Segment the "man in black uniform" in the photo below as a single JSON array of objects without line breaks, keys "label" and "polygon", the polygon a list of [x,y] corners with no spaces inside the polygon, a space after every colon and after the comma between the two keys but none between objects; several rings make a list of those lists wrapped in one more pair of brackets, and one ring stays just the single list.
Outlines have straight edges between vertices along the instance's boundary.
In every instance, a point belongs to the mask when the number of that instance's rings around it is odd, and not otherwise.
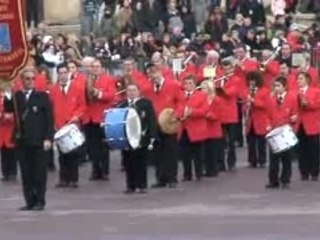
[{"label": "man in black uniform", "polygon": [[127,182],[127,190],[124,192],[128,194],[135,193],[138,189],[140,193],[145,193],[147,186],[147,163],[148,149],[151,150],[154,141],[156,137],[157,128],[156,127],[156,123],[157,123],[153,106],[150,100],[140,97],[140,91],[138,86],[134,84],[129,84],[127,87],[127,100],[124,100],[118,107],[131,107],[135,109],[140,117],[142,129],[142,135],[139,148],[135,149],[130,149],[123,152]]},{"label": "man in black uniform", "polygon": [[33,68],[28,68],[22,71],[21,77],[23,85],[23,90],[19,91],[15,94],[15,107],[16,129],[15,136],[17,151],[17,158],[20,162],[21,171],[23,186],[23,191],[26,204],[27,205],[19,209],[24,211],[28,210],[39,211],[44,210],[45,204],[45,197],[47,176],[46,163],[44,159],[44,153],[51,149],[53,136],[54,133],[52,107],[46,92],[39,92],[34,89],[35,81],[35,72]]}]

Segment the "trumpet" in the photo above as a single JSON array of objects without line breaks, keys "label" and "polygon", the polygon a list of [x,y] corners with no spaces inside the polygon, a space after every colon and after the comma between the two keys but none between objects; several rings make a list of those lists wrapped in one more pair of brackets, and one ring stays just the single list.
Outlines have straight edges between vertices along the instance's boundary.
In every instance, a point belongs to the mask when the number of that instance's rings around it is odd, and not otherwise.
[{"label": "trumpet", "polygon": [[[246,106],[245,112],[244,116],[246,125],[249,123],[250,113],[251,113],[252,105],[251,101],[247,101]],[[249,95],[250,98],[253,98],[257,92],[258,88],[257,86],[250,86]]]},{"label": "trumpet", "polygon": [[258,68],[260,70],[258,71],[265,72],[266,68],[267,65],[275,59],[278,55],[281,49],[281,46],[278,46],[271,56],[266,60],[260,64]]}]

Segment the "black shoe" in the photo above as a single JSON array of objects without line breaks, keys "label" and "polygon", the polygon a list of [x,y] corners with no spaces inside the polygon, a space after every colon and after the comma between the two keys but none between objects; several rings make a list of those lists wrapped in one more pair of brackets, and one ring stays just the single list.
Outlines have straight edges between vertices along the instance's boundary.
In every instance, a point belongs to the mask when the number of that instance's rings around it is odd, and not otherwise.
[{"label": "black shoe", "polygon": [[146,194],[147,192],[147,191],[144,187],[143,189],[139,189],[138,192],[140,194]]},{"label": "black shoe", "polygon": [[125,194],[134,194],[135,192],[136,191],[132,189],[128,189],[123,192]]},{"label": "black shoe", "polygon": [[311,179],[313,181],[318,181],[318,176],[312,176]]},{"label": "black shoe", "polygon": [[54,186],[57,188],[66,188],[68,185],[68,183],[64,182],[60,182]]},{"label": "black shoe", "polygon": [[36,205],[30,210],[35,211],[43,211],[44,210],[44,206],[42,205]]},{"label": "black shoe", "polygon": [[193,181],[192,180],[192,178],[190,177],[184,177],[182,181],[185,182]]},{"label": "black shoe", "polygon": [[171,182],[173,183],[168,183],[168,188],[176,188],[177,187],[177,183]]},{"label": "black shoe", "polygon": [[74,182],[70,183],[69,187],[72,188],[77,189],[75,188],[79,188],[79,187],[78,183]]},{"label": "black shoe", "polygon": [[164,183],[156,183],[151,186],[153,188],[162,188],[166,187],[166,184]]},{"label": "black shoe", "polygon": [[248,165],[248,168],[257,168],[257,164],[251,163]]},{"label": "black shoe", "polygon": [[274,184],[270,183],[266,185],[265,188],[268,189],[278,189],[279,188],[279,184]]},{"label": "black shoe", "polygon": [[234,166],[230,166],[232,167],[229,167],[229,172],[236,172],[236,168]]},{"label": "black shoe", "polygon": [[266,166],[266,164],[264,163],[260,163],[259,166],[259,168],[265,168]]},{"label": "black shoe", "polygon": [[109,175],[105,174],[103,174],[100,179],[100,180],[105,181],[109,181]]},{"label": "black shoe", "polygon": [[289,183],[283,183],[281,187],[283,189],[289,189],[290,187]]},{"label": "black shoe", "polygon": [[33,207],[31,206],[24,206],[22,207],[21,207],[17,210],[22,211],[31,211]]},{"label": "black shoe", "polygon": [[301,181],[308,181],[309,180],[309,176],[305,175],[302,175],[301,177]]},{"label": "black shoe", "polygon": [[196,181],[201,181],[202,179],[202,177],[201,176],[197,176],[196,179]]},{"label": "black shoe", "polygon": [[3,177],[2,176],[1,181],[6,182],[7,182],[9,181],[9,177]]},{"label": "black shoe", "polygon": [[100,180],[99,176],[95,175],[91,175],[89,179],[89,181],[96,181]]}]

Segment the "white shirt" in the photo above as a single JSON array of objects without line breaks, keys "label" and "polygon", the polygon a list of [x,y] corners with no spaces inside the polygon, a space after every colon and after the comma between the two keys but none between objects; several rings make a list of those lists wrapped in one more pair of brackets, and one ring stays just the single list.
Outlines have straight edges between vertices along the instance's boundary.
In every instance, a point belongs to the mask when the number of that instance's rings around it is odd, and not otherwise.
[{"label": "white shirt", "polygon": [[185,97],[191,97],[193,95],[194,91],[189,91],[191,92],[185,91]]},{"label": "white shirt", "polygon": [[4,95],[8,100],[11,100],[12,98],[12,92],[10,91],[6,91],[5,90]]},{"label": "white shirt", "polygon": [[32,95],[33,89],[29,90],[25,90],[23,91],[25,95],[26,100],[29,100],[31,93]]},{"label": "white shirt", "polygon": [[128,105],[131,105],[136,103],[140,98],[139,96],[138,98],[130,99],[129,98],[127,99],[128,103]]},{"label": "white shirt", "polygon": [[[164,79],[163,77],[159,85],[159,90],[160,92],[162,88],[165,80]],[[157,85],[159,84],[154,84],[154,91],[157,92]]]},{"label": "white shirt", "polygon": [[307,94],[306,93],[308,89],[308,86],[304,86],[306,87],[300,88],[300,92],[303,94]]},{"label": "white shirt", "polygon": [[283,102],[287,93],[286,91],[281,94],[277,94],[279,95],[277,96],[280,101],[280,98],[282,102]]}]

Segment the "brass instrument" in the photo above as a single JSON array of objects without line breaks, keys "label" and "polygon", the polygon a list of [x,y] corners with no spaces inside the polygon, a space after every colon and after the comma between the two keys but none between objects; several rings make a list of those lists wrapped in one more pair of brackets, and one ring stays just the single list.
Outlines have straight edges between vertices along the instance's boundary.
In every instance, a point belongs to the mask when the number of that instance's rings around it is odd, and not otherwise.
[{"label": "brass instrument", "polygon": [[[251,101],[247,101],[246,103],[246,107],[244,117],[246,125],[248,125],[250,117],[251,109],[252,109],[252,105]],[[253,98],[257,92],[258,88],[255,86],[250,86],[249,95],[249,97]]]},{"label": "brass instrument", "polygon": [[96,96],[95,95],[96,89],[94,88],[97,77],[97,76],[93,74],[89,74],[87,79],[86,86],[86,97],[89,104],[91,104],[96,100]]},{"label": "brass instrument", "polygon": [[281,46],[278,46],[270,57],[259,65],[258,69],[260,70],[258,71],[265,72],[266,68],[266,66],[274,60],[278,55],[281,49]]}]

